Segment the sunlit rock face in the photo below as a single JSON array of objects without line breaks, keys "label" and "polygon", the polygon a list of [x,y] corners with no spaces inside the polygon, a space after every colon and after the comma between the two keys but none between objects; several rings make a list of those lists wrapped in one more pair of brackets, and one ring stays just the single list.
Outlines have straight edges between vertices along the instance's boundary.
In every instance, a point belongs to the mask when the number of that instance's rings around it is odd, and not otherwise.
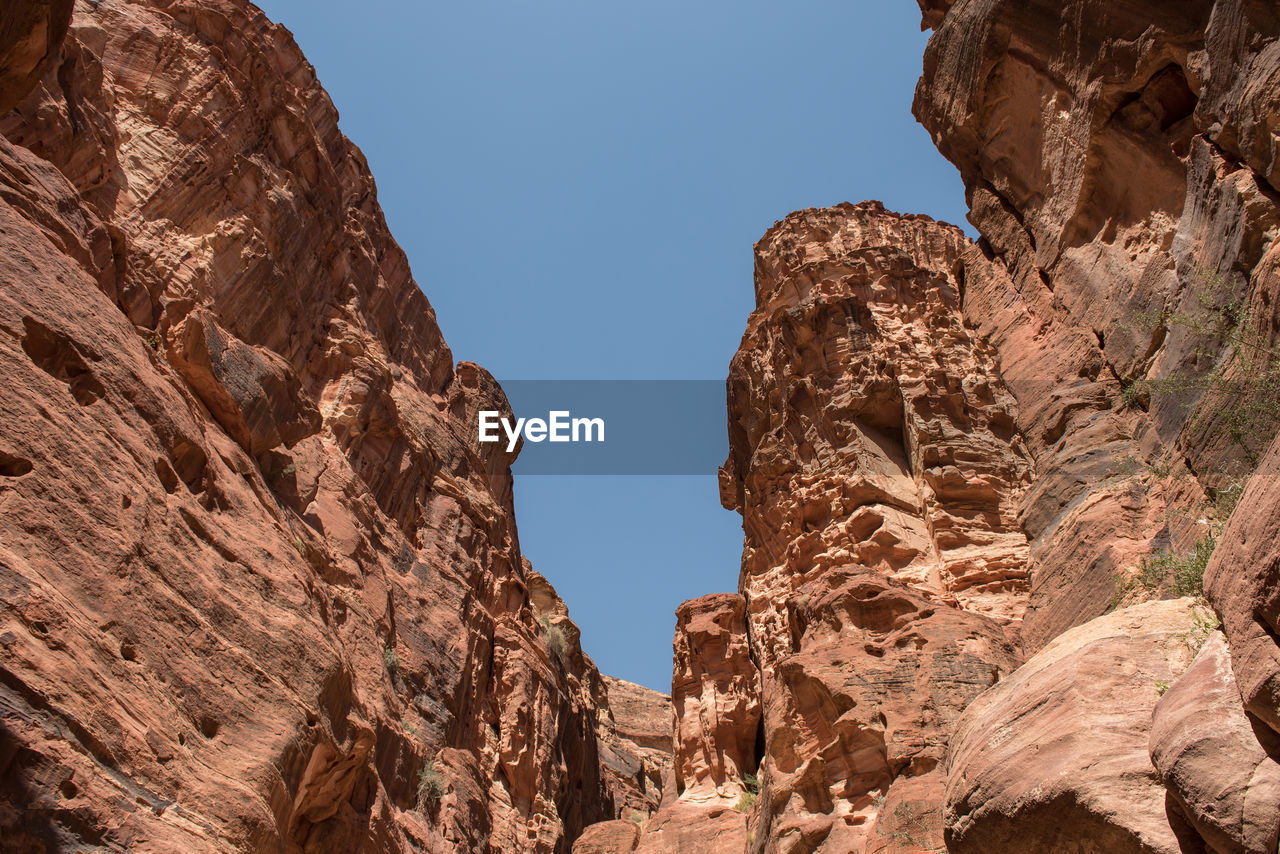
[{"label": "sunlit rock face", "polygon": [[[1242,424],[1228,394],[1252,368],[1246,347],[1274,348],[1278,334],[1277,174],[1280,12],[1260,2],[1064,4],[920,1],[924,25],[932,30],[914,112],[962,174],[978,242],[925,218],[892,216],[873,204],[796,212],[757,244],[756,303],[728,382],[731,450],[721,477],[723,503],[743,513],[745,539],[739,591],[746,597],[751,649],[761,675],[765,741],[760,797],[749,818],[755,851],[1065,850],[1265,850],[1276,829],[1268,814],[1279,702],[1275,612],[1274,422]],[[1144,592],[1132,584],[1149,557],[1183,554],[1207,537],[1218,541],[1204,587],[1215,613],[1138,601],[1175,593],[1168,577]],[[1109,759],[1060,779],[1061,766],[1009,757],[1047,743],[1049,729],[1093,734],[1095,714],[1111,715]],[[1217,804],[1196,774],[1210,748],[1233,754],[1257,773],[1219,772]],[[1232,713],[1223,670],[1229,666],[1244,704]],[[1177,689],[1188,663],[1202,645],[1213,653]],[[1111,633],[1132,635],[1133,651],[1109,649]],[[1079,694],[1078,708],[1049,703],[1061,691]],[[1227,646],[1208,644],[1221,617]]]},{"label": "sunlit rock face", "polygon": [[[952,744],[946,820],[949,848],[974,851],[1095,850],[1270,851],[1280,827],[1272,805],[1280,710],[1276,593],[1277,541],[1275,420],[1265,407],[1240,406],[1254,371],[1267,382],[1277,339],[1279,271],[1280,15],[1274,4],[1244,0],[1160,3],[922,2],[925,25],[933,28],[913,111],[965,180],[971,219],[982,239],[962,254],[964,317],[996,354],[1035,473],[1019,502],[1018,519],[1030,545],[1031,590],[1020,637],[1036,668],[1016,688],[999,685],[966,713],[966,733]],[[1164,553],[1182,560],[1197,542],[1215,543],[1202,586],[1214,613],[1197,616],[1173,638],[1200,657],[1190,669],[1152,677],[1154,697],[1124,678],[1142,672],[1137,649],[1107,678],[1088,674],[1090,651],[1056,675],[1042,656],[1112,626],[1108,608],[1129,603],[1143,560]],[[1061,767],[1014,761],[1000,751],[1042,743],[1032,713],[1010,723],[990,706],[988,724],[978,724],[980,704],[1036,704],[1035,679],[1056,679],[1088,701],[1088,708],[1060,709],[1052,726],[1068,734],[1107,709],[1125,746],[1063,790]],[[975,728],[990,725],[1004,747],[974,739]],[[1153,594],[1170,595],[1167,578]]]},{"label": "sunlit rock face", "polygon": [[1166,810],[1166,790],[1151,767],[1147,737],[1160,695],[1156,685],[1168,685],[1185,672],[1194,654],[1185,637],[1195,630],[1196,605],[1190,598],[1136,604],[1065,632],[968,707],[955,728],[950,744],[945,819],[948,852],[1023,852],[1041,854],[1071,850],[1177,854],[1183,850]]},{"label": "sunlit rock face", "polygon": [[[509,409],[501,388],[480,366],[455,362],[382,217],[369,171],[290,35],[243,0],[111,0],[71,4],[8,0],[0,26],[0,453],[0,846],[23,851],[342,852],[839,852],[1275,851],[1280,724],[1280,448],[1264,429],[1241,430],[1221,395],[1142,393],[1141,381],[1247,374],[1240,335],[1267,349],[1280,340],[1280,13],[1270,1],[919,0],[931,37],[914,111],[964,179],[976,243],[948,225],[867,203],[793,213],[756,244],[755,303],[728,381],[730,453],[721,473],[722,502],[744,517],[740,589],[687,602],[677,612],[671,697],[598,674],[555,588],[522,556],[512,510],[511,453],[474,439],[477,411]],[[1151,554],[1183,551],[1212,531],[1218,544],[1203,576],[1210,611],[1158,584],[1151,603],[1124,585]],[[1204,311],[1239,323],[1208,335],[1194,320]]]},{"label": "sunlit rock face", "polygon": [[795,213],[772,228],[756,246],[756,303],[729,377],[730,455],[721,474],[722,500],[743,514],[745,541],[740,585],[747,607],[752,652],[760,668],[764,717],[760,797],[752,813],[752,831],[769,852],[926,850],[941,843],[942,762],[951,726],[968,702],[1017,665],[1016,639],[1026,601],[1028,546],[1017,520],[1017,504],[1033,473],[1028,451],[1015,426],[1015,403],[1002,384],[994,355],[962,319],[958,263],[970,241],[954,226],[888,212],[876,202]]},{"label": "sunlit rock face", "polygon": [[[925,23],[934,26],[913,110],[965,181],[972,220],[983,240],[965,254],[964,314],[996,351],[1007,387],[1018,403],[1018,425],[1035,460],[1037,477],[1019,510],[1031,547],[1032,590],[1022,637],[1032,649],[1111,607],[1115,577],[1147,553],[1196,542],[1195,505],[1204,495],[1250,473],[1268,437],[1252,436],[1249,454],[1229,443],[1216,399],[1195,411],[1198,391],[1192,381],[1186,394],[1125,395],[1146,380],[1194,380],[1228,357],[1230,341],[1204,331],[1202,319],[1233,304],[1252,307],[1258,330],[1274,336],[1277,209],[1276,200],[1280,17],[1272,3],[1248,2],[1015,3],[987,0],[953,3],[943,19],[925,8]],[[1127,467],[1175,474],[1118,477]]]},{"label": "sunlit rock face", "polygon": [[731,450],[722,473],[722,501],[743,513],[746,536],[742,577],[756,645],[766,672],[788,644],[786,595],[834,568],[853,564],[873,568],[959,607],[986,614],[1016,632],[1025,602],[1027,544],[1016,518],[1016,504],[1032,473],[1027,449],[1015,428],[1015,403],[1002,384],[992,352],[967,329],[960,312],[961,283],[953,273],[969,242],[957,228],[920,217],[891,214],[875,203],[795,213],[771,229],[756,246],[756,307],[730,371],[729,388]]},{"label": "sunlit rock face", "polygon": [[[502,389],[477,365],[455,364],[401,251],[387,230],[363,156],[338,132],[337,113],[289,34],[242,0],[79,3],[62,44],[69,4],[5,3],[0,50],[0,364],[8,391],[0,398],[0,680],[1,834],[6,850],[565,852],[584,826],[657,801],[664,751],[615,735],[605,683],[581,650],[566,608],[521,556],[512,511],[511,454],[476,444],[472,424],[479,409],[507,409]],[[663,694],[632,701],[670,717]]]}]

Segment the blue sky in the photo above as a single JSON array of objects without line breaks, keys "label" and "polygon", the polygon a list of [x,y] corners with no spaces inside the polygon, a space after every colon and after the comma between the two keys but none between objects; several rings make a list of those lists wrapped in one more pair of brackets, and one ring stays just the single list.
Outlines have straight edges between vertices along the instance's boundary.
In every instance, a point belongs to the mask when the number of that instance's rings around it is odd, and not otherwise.
[{"label": "blue sky", "polygon": [[[262,0],[267,15],[291,28],[341,113],[341,128],[366,153],[389,224],[435,309],[456,360],[475,360],[503,379],[724,379],[752,305],[752,245],[772,223],[794,209],[875,198],[892,208],[964,224],[963,186],[909,112],[925,42],[914,2],[704,0],[642,3],[487,0],[457,2]],[[718,505],[716,459],[705,476],[520,476],[515,489],[523,552],[558,588],[582,630],[584,646],[604,672],[669,691],[673,610],[684,598],[736,588],[741,546],[741,519]]]}]

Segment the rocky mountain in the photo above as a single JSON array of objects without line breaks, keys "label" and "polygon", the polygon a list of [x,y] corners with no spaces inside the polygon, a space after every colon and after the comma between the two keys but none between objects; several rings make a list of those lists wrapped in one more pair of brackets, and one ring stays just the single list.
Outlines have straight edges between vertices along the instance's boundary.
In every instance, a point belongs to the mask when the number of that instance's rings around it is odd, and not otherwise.
[{"label": "rocky mountain", "polygon": [[509,408],[500,386],[478,365],[455,362],[379,210],[372,176],[289,33],[242,0],[8,0],[0,24],[0,357],[9,389],[0,406],[0,851],[644,853],[1273,854],[1280,838],[1280,226],[1280,10],[1266,1],[919,0],[930,39],[913,110],[964,179],[976,242],[953,226],[867,203],[791,213],[756,243],[755,304],[726,383],[730,453],[721,471],[721,501],[744,518],[740,589],[688,601],[677,609],[670,697],[601,674],[583,650],[567,605],[520,551],[508,453],[475,440],[476,411]]},{"label": "rocky mountain", "polygon": [[[727,388],[731,450],[720,476],[724,506],[740,511],[745,524],[740,596],[733,607],[717,596],[682,605],[681,613],[719,608],[721,630],[713,648],[747,649],[759,673],[758,699],[746,694],[741,656],[715,654],[699,708],[743,710],[715,717],[737,733],[761,710],[756,751],[744,756],[733,736],[706,737],[706,725],[676,691],[689,677],[680,649],[713,643],[682,619],[678,623],[673,698],[677,701],[676,756],[716,746],[717,796],[683,793],[663,802],[636,849],[809,852],[1273,852],[1280,836],[1276,510],[1280,419],[1280,13],[1266,3],[921,2],[925,26],[933,30],[913,108],[941,151],[959,167],[979,239],[919,216],[899,216],[874,203],[795,212],[756,244],[755,307],[733,362]],[[713,845],[691,846],[678,829],[721,827]]]},{"label": "rocky mountain", "polygon": [[565,604],[522,557],[512,509],[511,456],[474,440],[476,409],[507,407],[501,389],[479,366],[455,363],[377,205],[375,187],[361,153],[338,132],[336,112],[289,34],[245,2],[13,2],[5,5],[0,68],[0,358],[10,391],[0,403],[0,781],[0,848],[7,851],[564,851],[587,824],[656,805],[667,755],[650,735],[648,717],[666,718],[667,698],[602,678],[581,650]]}]

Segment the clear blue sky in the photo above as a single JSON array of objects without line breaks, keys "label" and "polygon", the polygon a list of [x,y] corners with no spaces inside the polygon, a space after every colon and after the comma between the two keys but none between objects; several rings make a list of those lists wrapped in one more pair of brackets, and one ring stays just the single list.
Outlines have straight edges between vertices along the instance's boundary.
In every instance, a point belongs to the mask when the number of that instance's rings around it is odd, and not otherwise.
[{"label": "clear blue sky", "polygon": [[[341,113],[341,128],[367,155],[388,221],[436,311],[455,358],[477,361],[501,379],[724,379],[752,305],[752,245],[772,223],[794,209],[874,198],[901,212],[920,212],[963,225],[963,191],[955,170],[940,157],[909,111],[925,42],[912,0],[713,0],[624,3],[607,0],[468,0],[461,2],[262,0],[266,13],[292,30]],[[584,646],[604,672],[669,691],[673,609],[687,597],[736,589],[741,545],[740,518],[720,507],[712,471],[705,476],[521,476],[516,483],[517,515],[524,553],[557,587],[582,630]]]}]

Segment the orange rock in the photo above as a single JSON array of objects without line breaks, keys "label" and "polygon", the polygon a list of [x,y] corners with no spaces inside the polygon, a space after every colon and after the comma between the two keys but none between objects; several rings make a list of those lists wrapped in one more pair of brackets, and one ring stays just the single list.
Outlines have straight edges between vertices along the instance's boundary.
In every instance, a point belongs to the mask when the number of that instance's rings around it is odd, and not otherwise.
[{"label": "orange rock", "polygon": [[1206,593],[1220,616],[1230,648],[1230,661],[1246,711],[1280,734],[1280,642],[1276,641],[1280,626],[1280,599],[1277,595],[1277,569],[1280,565],[1280,543],[1275,532],[1280,531],[1280,439],[1276,440],[1258,466],[1258,471],[1248,483],[1205,571]]},{"label": "orange rock", "polygon": [[833,570],[800,590],[790,603],[795,651],[777,662],[774,679],[766,682],[765,709],[766,755],[761,772],[768,833],[778,851],[921,851],[941,846],[941,804],[945,780],[940,772],[948,737],[969,702],[1017,666],[1018,658],[999,624],[986,617],[949,606],[868,569]]},{"label": "orange rock", "polygon": [[658,800],[601,762],[605,740],[614,765],[643,766],[651,790],[661,773],[631,740],[613,736],[603,680],[578,646],[576,627],[521,556],[512,508],[511,454],[474,441],[475,412],[509,407],[496,381],[475,364],[454,365],[429,305],[386,227],[363,156],[338,130],[336,112],[288,33],[243,0],[80,4],[55,62],[25,97],[11,88],[16,77],[36,75],[48,47],[9,28],[44,19],[51,34],[61,5],[7,7],[0,31],[0,98],[23,97],[0,121],[0,368],[10,388],[0,401],[0,754],[4,759],[0,838],[24,850],[285,851],[564,851],[585,826],[616,817],[623,804]]},{"label": "orange rock", "polygon": [[675,719],[674,766],[676,789],[682,799],[698,801],[737,800],[743,792],[743,776],[754,772],[760,758],[756,755],[760,718],[759,677],[747,644],[744,598],[734,594],[715,594],[683,603],[678,609],[674,648],[672,702]]},{"label": "orange rock", "polygon": [[635,849],[638,854],[683,854],[688,851],[703,854],[739,854],[745,850],[749,840],[748,816],[727,803],[678,801],[664,806],[644,827],[639,846]]},{"label": "orange rock", "polygon": [[[1179,809],[1212,850],[1226,854],[1275,851],[1280,841],[1280,763],[1276,758],[1280,740],[1261,727],[1255,727],[1240,705],[1240,694],[1231,670],[1231,658],[1222,634],[1213,630],[1192,665],[1169,687],[1154,711],[1149,743],[1152,761]],[[1271,752],[1260,744],[1260,733]]]},{"label": "orange rock", "polygon": [[[1249,461],[1218,432],[1193,427],[1215,416],[1211,399],[1198,414],[1187,410],[1199,395],[1158,394],[1128,402],[1124,392],[1139,382],[1203,376],[1204,362],[1226,354],[1223,340],[1207,340],[1187,323],[1159,322],[1161,317],[1194,316],[1205,304],[1244,300],[1267,288],[1264,258],[1280,220],[1270,180],[1275,142],[1264,130],[1277,122],[1273,93],[1280,59],[1267,45],[1280,35],[1275,12],[1266,4],[1232,1],[1098,4],[1083,0],[1064,4],[995,2],[952,4],[941,18],[936,4],[922,3],[926,25],[934,27],[913,111],[963,175],[973,222],[984,240],[963,255],[964,313],[998,355],[1003,380],[1017,403],[1017,424],[1035,460],[1036,477],[1018,512],[1030,543],[1032,587],[1022,636],[1031,650],[1112,606],[1116,575],[1132,570],[1145,554],[1191,546],[1203,534],[1190,523],[1205,491],[1250,468]],[[1135,473],[1173,464],[1177,480]]]},{"label": "orange rock", "polygon": [[636,849],[640,836],[640,826],[631,820],[614,820],[591,825],[574,843],[571,854],[628,854]]},{"label": "orange rock", "polygon": [[1107,851],[1111,854],[1163,852],[1174,854],[1183,850],[1166,810],[1166,794],[1148,757],[1148,737],[1160,687],[1176,680],[1190,664],[1197,606],[1191,598],[1144,603],[1109,614],[1062,634],[968,707],[956,726],[948,753],[945,821],[948,852],[1014,852],[1054,854],[1070,849]]},{"label": "orange rock", "polygon": [[747,601],[752,651],[760,667],[764,717],[761,792],[751,824],[769,852],[926,851],[941,844],[942,774],[938,771],[951,727],[967,703],[1019,663],[1015,643],[1026,595],[1027,542],[1016,519],[1020,496],[1033,475],[1027,449],[1015,428],[1016,412],[991,351],[970,333],[960,312],[961,284],[954,271],[969,242],[957,228],[922,217],[900,216],[870,202],[795,213],[769,231],[756,246],[756,302],[729,379],[730,453],[721,474],[722,500],[743,513],[745,540],[741,589]]}]

